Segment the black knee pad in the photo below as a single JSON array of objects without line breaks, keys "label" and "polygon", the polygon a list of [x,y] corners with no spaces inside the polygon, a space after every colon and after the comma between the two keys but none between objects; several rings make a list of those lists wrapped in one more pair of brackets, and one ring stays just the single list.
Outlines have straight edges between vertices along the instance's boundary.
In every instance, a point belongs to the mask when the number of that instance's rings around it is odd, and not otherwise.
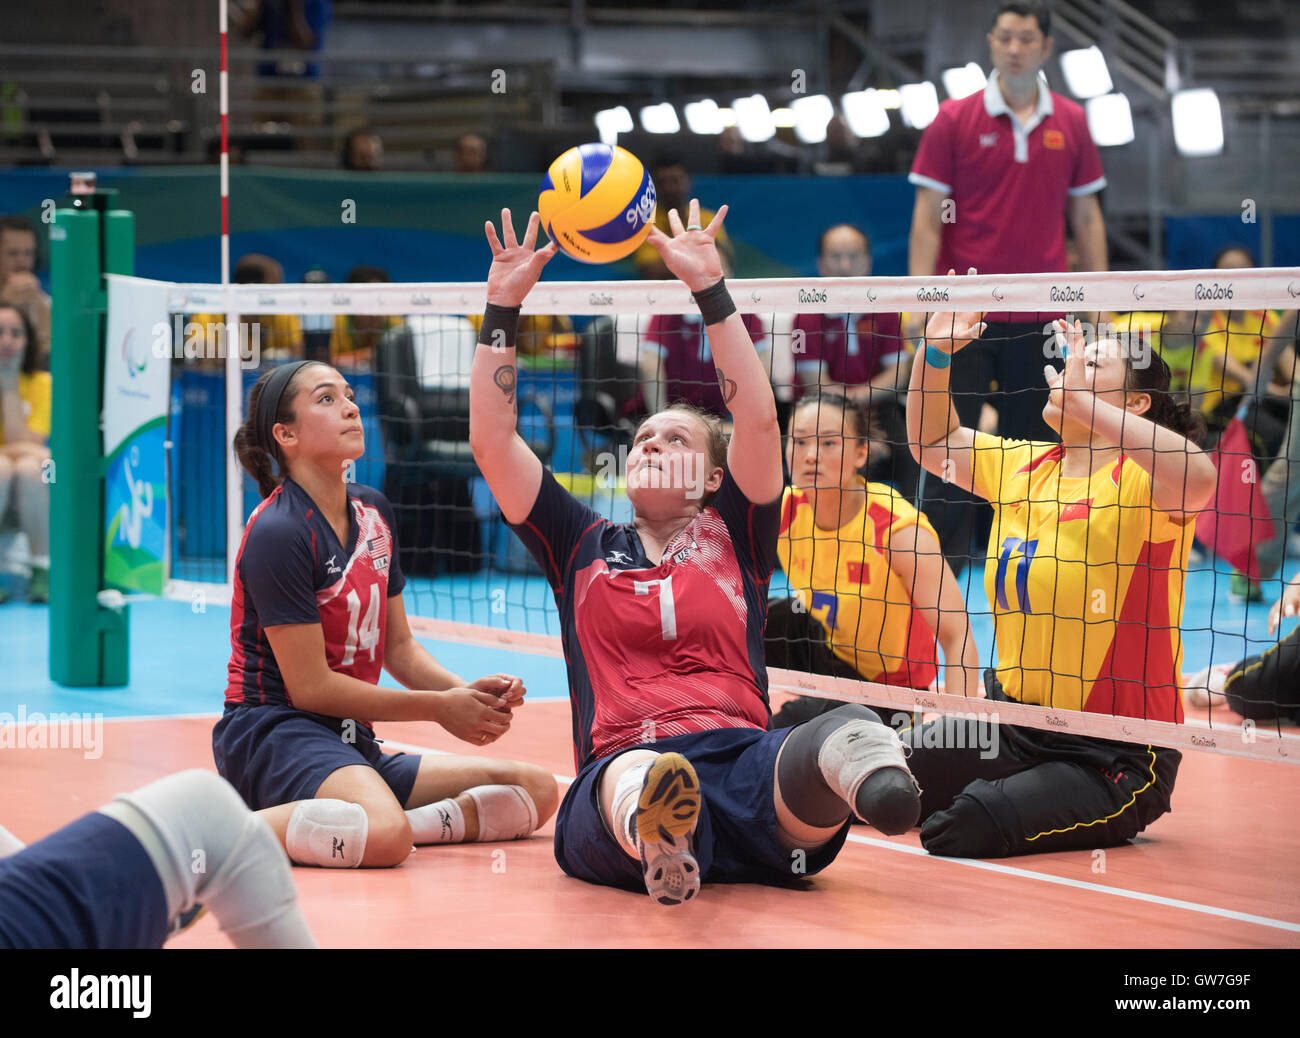
[{"label": "black knee pad", "polygon": [[848,704],[837,708],[794,727],[784,744],[778,764],[777,777],[784,801],[794,815],[810,826],[828,827],[842,823],[848,815],[848,806],[827,784],[818,765],[818,756],[822,745],[829,736],[847,722],[865,720],[883,723],[875,712],[859,704]]}]

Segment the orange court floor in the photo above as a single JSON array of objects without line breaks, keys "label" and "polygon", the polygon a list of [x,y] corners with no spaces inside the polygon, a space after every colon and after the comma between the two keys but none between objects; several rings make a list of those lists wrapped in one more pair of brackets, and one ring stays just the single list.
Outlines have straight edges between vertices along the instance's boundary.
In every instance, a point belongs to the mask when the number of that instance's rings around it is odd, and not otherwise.
[{"label": "orange court floor", "polygon": [[[838,860],[816,877],[793,881],[791,888],[706,884],[697,900],[674,910],[654,906],[646,896],[587,884],[563,875],[552,856],[553,820],[530,839],[509,843],[422,847],[396,869],[345,871],[293,869],[305,916],[322,947],[615,948],[1091,948],[1300,948],[1300,870],[1297,866],[1300,784],[1290,766],[1192,751],[1184,756],[1171,811],[1129,847],[986,861],[938,859],[922,851],[916,833],[888,840],[865,826],[855,826]],[[21,839],[35,841],[122,792],[184,768],[213,769],[210,738],[213,716],[108,719],[99,760],[74,749],[6,753],[4,824]],[[433,724],[391,723],[376,726],[388,749],[476,754],[532,761],[552,769],[564,790],[573,774],[569,703],[556,699],[527,703],[506,737],[484,751],[474,751]],[[173,948],[231,947],[210,914],[168,945]]]}]

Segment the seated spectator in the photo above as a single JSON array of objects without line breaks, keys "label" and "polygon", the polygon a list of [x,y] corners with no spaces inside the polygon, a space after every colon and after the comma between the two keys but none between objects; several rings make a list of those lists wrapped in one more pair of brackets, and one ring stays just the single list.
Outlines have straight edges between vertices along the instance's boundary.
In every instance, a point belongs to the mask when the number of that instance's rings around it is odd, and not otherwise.
[{"label": "seated spectator", "polygon": [[384,152],[383,142],[377,131],[368,125],[352,130],[345,138],[341,152],[341,165],[344,170],[355,171],[378,171],[383,168]]},{"label": "seated spectator", "polygon": [[[1199,406],[1212,432],[1221,431],[1237,411],[1245,394],[1251,393],[1262,401],[1272,397],[1273,435],[1261,430],[1257,439],[1277,443],[1284,425],[1298,356],[1290,341],[1279,355],[1275,365],[1265,371],[1258,368],[1263,349],[1278,336],[1294,339],[1294,328],[1284,328],[1285,317],[1282,311],[1243,310],[1239,311],[1215,311],[1208,316],[1199,341],[1191,377],[1194,406]],[[1257,266],[1253,256],[1245,247],[1231,246],[1220,251],[1215,259],[1214,268],[1227,270]]]},{"label": "seated spectator", "polygon": [[0,303],[19,307],[35,329],[37,353],[37,368],[48,371],[51,336],[51,298],[44,291],[35,273],[37,248],[36,229],[30,222],[20,215],[0,216]]},{"label": "seated spectator", "polygon": [[[873,441],[873,479],[889,482],[905,494],[910,494],[919,471],[907,447],[906,425],[900,395],[910,376],[911,353],[902,336],[900,315],[893,313],[852,314],[798,314],[792,329],[797,399],[820,390],[840,392],[867,410],[869,439]],[[871,274],[870,238],[862,230],[846,223],[829,227],[819,239],[818,272],[822,277],[865,277]]]},{"label": "seated spectator", "polygon": [[[341,370],[371,369],[378,346],[385,332],[392,328],[402,326],[402,317],[392,314],[348,314],[335,314],[330,344],[330,361]],[[346,280],[349,284],[389,283],[392,279],[383,268],[370,265],[357,265],[348,274]]]},{"label": "seated spectator", "polygon": [[[719,380],[724,376],[715,369],[706,331],[698,312],[679,314],[657,314],[650,318],[638,352],[640,391],[639,412],[645,414],[655,414],[670,404],[685,401],[709,413],[725,419],[729,418]],[[771,371],[770,342],[758,317],[753,314],[743,314],[742,319],[766,370]],[[717,241],[725,278],[732,276],[732,259],[720,236]]]},{"label": "seated spectator", "polygon": [[488,168],[487,159],[487,143],[480,135],[472,133],[465,133],[457,141],[455,151],[455,171],[459,173],[479,173],[486,172]]},{"label": "seated spectator", "polygon": [[[38,370],[36,338],[32,325],[23,310],[11,304],[0,304],[0,528],[6,528],[13,523],[28,536],[31,571],[27,593],[30,603],[48,602],[49,572],[49,489],[44,477],[44,464],[50,457],[48,441],[51,425],[52,380],[49,372]],[[8,600],[8,593],[0,588],[0,602]]]},{"label": "seated spectator", "polygon": [[[651,169],[651,176],[656,189],[657,204],[654,223],[663,233],[671,235],[668,217],[669,210],[677,210],[684,227],[688,224],[688,207],[691,197],[691,179],[680,156],[662,155],[655,160]],[[656,249],[647,240],[633,254],[640,278],[647,280],[672,279]],[[716,239],[719,247],[728,250],[734,259],[734,250],[725,228],[721,228]],[[700,225],[707,228],[715,214],[713,210],[700,208]]]}]

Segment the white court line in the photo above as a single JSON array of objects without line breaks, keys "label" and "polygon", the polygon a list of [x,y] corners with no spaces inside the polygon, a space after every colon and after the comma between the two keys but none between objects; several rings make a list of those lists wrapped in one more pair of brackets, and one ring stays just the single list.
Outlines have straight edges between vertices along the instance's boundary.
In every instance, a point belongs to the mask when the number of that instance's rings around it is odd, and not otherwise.
[{"label": "white court line", "polygon": [[[1208,905],[1117,887],[1112,887],[975,859],[953,858],[930,855],[924,848],[850,833],[847,840],[860,844],[983,870],[1099,893],[1246,922],[1293,932],[1300,933],[1300,924]],[[383,740],[386,746],[417,753],[441,753],[446,752],[390,740]],[[554,774],[556,780],[567,785],[574,781],[574,777]]]},{"label": "white court line", "polygon": [[[935,856],[918,846],[849,833],[848,840],[855,843],[956,865],[1098,893],[1245,922],[1300,934],[1300,924],[1219,907],[1117,887],[1112,887],[981,860]],[[447,755],[451,752],[384,738],[382,746],[413,753]],[[219,714],[192,714],[188,715],[105,718],[106,721],[144,721],[192,718],[216,718]],[[552,773],[558,782],[568,785],[574,781],[574,777]]]}]

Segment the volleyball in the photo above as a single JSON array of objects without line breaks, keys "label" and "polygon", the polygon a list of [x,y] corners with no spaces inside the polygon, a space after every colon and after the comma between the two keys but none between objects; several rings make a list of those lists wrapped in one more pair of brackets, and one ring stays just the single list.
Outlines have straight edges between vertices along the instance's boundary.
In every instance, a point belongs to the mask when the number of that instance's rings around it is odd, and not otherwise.
[{"label": "volleyball", "polygon": [[591,142],[566,151],[551,164],[541,185],[538,208],[543,228],[568,256],[587,263],[607,263],[622,259],[637,249],[647,236],[655,212],[656,190],[648,171],[637,157],[620,147]]}]

